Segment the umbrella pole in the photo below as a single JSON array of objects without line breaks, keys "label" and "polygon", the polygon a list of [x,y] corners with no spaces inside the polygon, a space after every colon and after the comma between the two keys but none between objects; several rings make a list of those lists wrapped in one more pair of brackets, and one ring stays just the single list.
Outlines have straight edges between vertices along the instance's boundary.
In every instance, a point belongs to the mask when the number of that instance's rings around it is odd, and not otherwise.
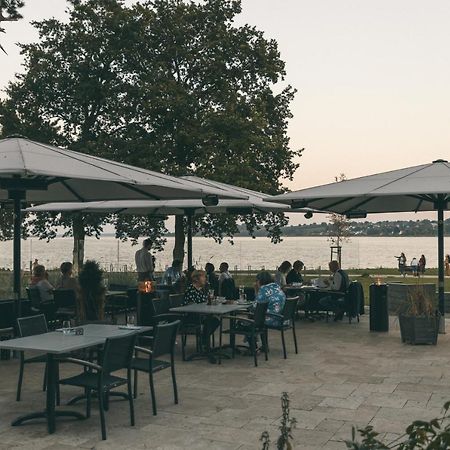
[{"label": "umbrella pole", "polygon": [[21,207],[21,200],[23,197],[23,193],[18,191],[12,191],[10,194],[10,198],[12,198],[14,203],[14,220],[13,227],[14,229],[13,246],[13,287],[16,304],[16,317],[21,317],[21,245],[21,224],[22,220]]},{"label": "umbrella pole", "polygon": [[192,211],[187,211],[187,219],[188,223],[187,236],[187,250],[188,266],[188,270],[190,270],[193,266],[193,244],[192,240],[193,226],[193,215]]},{"label": "umbrella pole", "polygon": [[440,319],[439,330],[440,333],[445,333],[445,307],[444,284],[444,203],[444,199],[440,197],[437,204],[438,214],[438,288],[439,310],[441,315]]}]

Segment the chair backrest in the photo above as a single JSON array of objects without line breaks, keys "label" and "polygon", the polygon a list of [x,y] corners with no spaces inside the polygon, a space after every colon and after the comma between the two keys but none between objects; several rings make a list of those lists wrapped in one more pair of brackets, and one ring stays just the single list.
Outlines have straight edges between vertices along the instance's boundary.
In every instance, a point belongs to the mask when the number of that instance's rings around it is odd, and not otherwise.
[{"label": "chair backrest", "polygon": [[184,294],[170,294],[169,297],[169,303],[171,308],[183,306],[184,302]]},{"label": "chair backrest", "polygon": [[39,308],[41,303],[41,298],[39,288],[35,287],[36,286],[32,286],[27,288],[26,287],[27,294],[32,306],[32,307]]},{"label": "chair backrest", "polygon": [[47,322],[44,314],[40,314],[38,315],[18,318],[17,323],[20,337],[25,337],[30,336],[47,333],[48,331]]},{"label": "chair backrest", "polygon": [[175,344],[176,340],[177,331],[180,324],[180,320],[178,320],[168,323],[161,323],[155,326],[154,336],[152,350],[152,357],[156,358],[163,355],[169,354],[173,354]]},{"label": "chair backrest", "polygon": [[128,303],[128,307],[131,308],[136,308],[137,304],[137,288],[129,288],[127,289]]},{"label": "chair backrest", "polygon": [[220,294],[228,300],[234,300],[237,298],[236,291],[235,283],[234,279],[230,278],[225,278],[222,282],[220,286]]},{"label": "chair backrest", "polygon": [[255,323],[255,328],[260,328],[264,326],[265,322],[265,318],[268,306],[268,302],[257,302],[256,305],[253,316],[253,319]]},{"label": "chair backrest", "polygon": [[76,292],[72,289],[57,289],[53,291],[54,297],[54,301],[57,308],[70,307],[75,307],[76,305]]},{"label": "chair backrest", "polygon": [[354,317],[360,314],[361,310],[364,306],[364,293],[362,285],[360,282],[355,281],[350,283],[347,294],[345,299],[346,301],[346,307],[347,313],[351,316],[349,317]]},{"label": "chair backrest", "polygon": [[105,373],[107,374],[122,369],[130,367],[131,361],[133,356],[135,344],[137,336],[133,334],[128,336],[111,338],[107,339],[104,346],[103,356],[101,364]]},{"label": "chair backrest", "polygon": [[286,299],[283,311],[283,319],[286,320],[293,320],[295,319],[295,315],[299,298],[297,295],[297,297],[293,297],[289,298]]},{"label": "chair backrest", "polygon": [[155,315],[165,314],[169,312],[170,306],[169,300],[168,297],[166,298],[156,298],[152,300]]}]

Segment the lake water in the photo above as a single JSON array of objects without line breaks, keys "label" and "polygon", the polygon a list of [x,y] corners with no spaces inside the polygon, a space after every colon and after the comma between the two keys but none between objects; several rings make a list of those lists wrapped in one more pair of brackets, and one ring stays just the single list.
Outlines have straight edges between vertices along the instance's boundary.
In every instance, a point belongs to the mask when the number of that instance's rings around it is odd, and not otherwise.
[{"label": "lake water", "polygon": [[[200,237],[194,237],[194,261],[199,268],[210,260],[217,268],[221,261],[228,261],[231,267],[259,269],[263,267],[273,269],[285,259],[292,261],[300,258],[308,268],[326,267],[330,257],[330,244],[325,237],[286,237],[281,244],[271,244],[268,238],[237,237],[232,246],[228,242],[217,244],[212,240]],[[399,255],[401,251],[405,252],[408,262],[414,256],[419,258],[422,253],[427,257],[427,267],[437,267],[437,239],[432,237],[355,237],[343,245],[343,266],[347,268],[363,268],[396,267],[395,255]],[[86,259],[97,259],[106,269],[111,266],[132,269],[134,262],[134,253],[139,247],[128,242],[120,243],[113,237],[106,236],[98,240],[94,238],[87,239],[85,249]],[[72,238],[56,238],[48,243],[34,239],[23,240],[22,255],[23,268],[29,267],[29,261],[38,258],[39,262],[50,268],[58,267],[61,262],[72,259]],[[171,263],[174,238],[169,237],[164,251],[156,253],[157,269],[162,269]],[[12,268],[12,242],[0,242],[0,267]],[[450,252],[450,237],[445,243]]]}]

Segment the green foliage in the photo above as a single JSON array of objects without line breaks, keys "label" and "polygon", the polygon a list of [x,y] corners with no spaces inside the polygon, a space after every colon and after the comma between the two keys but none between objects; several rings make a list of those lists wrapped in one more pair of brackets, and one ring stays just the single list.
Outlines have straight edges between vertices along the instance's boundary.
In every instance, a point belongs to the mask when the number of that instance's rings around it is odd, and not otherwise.
[{"label": "green foliage", "polygon": [[[22,16],[19,11],[24,5],[24,2],[21,0],[0,0],[0,33],[5,33],[5,29],[1,26],[1,22],[14,21],[18,20],[22,18]],[[6,53],[5,49],[0,45],[0,50]]]},{"label": "green foliage", "polygon": [[[415,421],[407,427],[404,435],[397,439],[389,443],[384,443],[378,438],[379,434],[374,430],[372,426],[367,426],[366,428],[356,430],[353,426],[352,433],[352,441],[346,441],[347,448],[353,450],[384,450],[388,449],[407,450],[442,450],[450,448],[450,417],[449,412],[450,406],[450,402],[445,402],[443,409],[443,413],[442,417],[426,421],[419,420]],[[361,443],[357,441],[356,435],[357,431],[362,439]]]}]

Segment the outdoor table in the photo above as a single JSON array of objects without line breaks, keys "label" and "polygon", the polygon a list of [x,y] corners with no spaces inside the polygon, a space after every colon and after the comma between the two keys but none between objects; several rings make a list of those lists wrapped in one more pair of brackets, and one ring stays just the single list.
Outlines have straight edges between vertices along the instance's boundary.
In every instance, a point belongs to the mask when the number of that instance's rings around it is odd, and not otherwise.
[{"label": "outdoor table", "polygon": [[200,316],[207,316],[209,315],[218,316],[220,322],[219,347],[215,348],[209,348],[204,351],[195,353],[186,359],[191,360],[197,358],[207,358],[214,363],[217,355],[218,363],[221,364],[221,356],[226,356],[221,354],[222,346],[222,316],[229,314],[233,314],[249,307],[251,305],[239,304],[238,303],[232,304],[223,304],[209,305],[205,303],[199,303],[197,304],[191,304],[179,307],[171,308],[169,312],[173,312],[185,314],[197,314]]},{"label": "outdoor table", "polygon": [[303,308],[305,311],[307,317],[311,319],[311,313],[315,311],[319,311],[320,309],[319,301],[324,297],[330,296],[343,297],[344,293],[340,291],[336,291],[324,288],[320,288],[313,286],[302,286],[300,287],[293,287],[289,290],[293,291],[295,288],[295,291],[304,295],[305,297],[305,304]]},{"label": "outdoor table", "polygon": [[35,351],[47,354],[47,378],[46,407],[44,411],[36,412],[19,417],[12,422],[12,426],[17,426],[29,420],[40,418],[47,418],[48,433],[52,434],[55,430],[55,421],[56,417],[72,417],[83,420],[86,416],[74,411],[55,411],[55,394],[57,381],[56,376],[56,370],[58,362],[57,355],[62,355],[79,350],[103,345],[107,338],[117,337],[132,334],[138,334],[150,331],[152,327],[141,327],[138,329],[120,329],[119,326],[109,325],[89,324],[82,327],[84,335],[67,335],[60,332],[52,332],[4,341],[0,342],[0,349],[6,349],[20,351]]}]

